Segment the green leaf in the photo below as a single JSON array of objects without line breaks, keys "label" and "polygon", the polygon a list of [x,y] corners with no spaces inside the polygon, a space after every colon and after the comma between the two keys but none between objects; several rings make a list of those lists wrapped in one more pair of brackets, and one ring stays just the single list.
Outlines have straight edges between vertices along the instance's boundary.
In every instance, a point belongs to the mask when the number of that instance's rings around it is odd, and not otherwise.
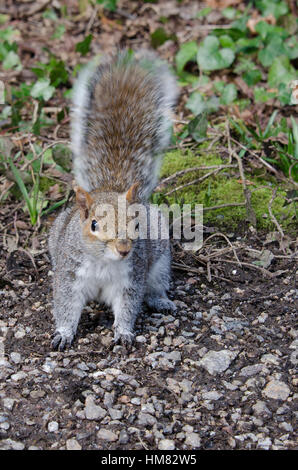
[{"label": "green leaf", "polygon": [[177,73],[180,74],[184,68],[187,63],[188,62],[196,59],[196,55],[198,51],[198,46],[196,42],[194,41],[190,41],[192,42],[188,42],[181,45],[180,49],[176,55],[176,63]]},{"label": "green leaf", "polygon": [[253,86],[259,82],[261,80],[262,76],[261,71],[257,69],[253,69],[255,70],[250,70],[244,73],[243,76],[243,80],[246,82],[248,86]]},{"label": "green leaf", "polygon": [[269,70],[268,75],[268,83],[270,87],[276,87],[282,83],[287,84],[293,80],[297,79],[297,73],[290,63],[289,57],[285,56],[281,56],[276,58],[275,58]]},{"label": "green leaf", "polygon": [[80,53],[84,56],[89,52],[91,43],[93,38],[92,34],[90,34],[84,38],[84,40],[76,44],[75,51]]},{"label": "green leaf", "polygon": [[233,84],[228,84],[224,89],[221,95],[220,99],[220,103],[224,105],[226,105],[230,104],[237,99],[237,89],[235,85]]},{"label": "green leaf", "polygon": [[210,7],[205,7],[196,14],[196,18],[201,18],[207,16],[212,10],[212,8]]},{"label": "green leaf", "polygon": [[254,98],[256,102],[266,103],[269,99],[275,98],[277,93],[275,92],[268,92],[265,88],[261,87],[255,87],[254,90]]},{"label": "green leaf", "polygon": [[110,11],[116,11],[117,7],[117,1],[119,0],[97,0],[97,3],[103,5],[104,8]]},{"label": "green leaf", "polygon": [[13,161],[10,156],[7,156],[7,159],[15,179],[18,186],[22,194],[28,208],[32,222],[34,218],[34,215],[32,206],[29,194],[28,193],[27,189],[22,179],[21,174],[18,169],[14,164]]},{"label": "green leaf", "polygon": [[207,134],[208,122],[205,111],[202,115],[197,116],[192,120],[189,122],[188,127],[188,131],[192,138],[197,142],[201,142],[206,139]]},{"label": "green leaf", "polygon": [[51,38],[52,39],[60,39],[63,35],[64,34],[66,29],[65,26],[66,25],[61,24],[57,26],[54,33]]},{"label": "green leaf", "polygon": [[158,27],[151,35],[151,43],[153,48],[156,48],[160,46],[170,39],[173,39],[174,36],[172,35],[168,35],[164,28],[162,27]]},{"label": "green leaf", "polygon": [[203,42],[198,48],[197,59],[200,69],[210,71],[217,70],[229,67],[235,59],[235,55],[232,49],[226,48],[220,49],[220,44],[218,38],[214,36],[207,36]]},{"label": "green leaf", "polygon": [[201,94],[201,93],[196,91],[191,94],[189,99],[186,104],[186,107],[191,110],[193,114],[197,115],[201,114],[205,111],[209,113],[213,112],[218,110],[219,104],[219,100],[217,97],[213,97],[209,99],[205,99]]},{"label": "green leaf", "polygon": [[277,19],[281,16],[282,16],[288,13],[288,8],[287,4],[283,1],[277,0],[256,0],[256,7],[260,10],[263,15],[263,16],[267,16],[271,14]]},{"label": "green leaf", "polygon": [[22,65],[19,56],[12,50],[8,52],[5,58],[2,63],[3,67],[5,70],[14,68],[18,69],[18,70],[22,68]]},{"label": "green leaf", "polygon": [[46,78],[41,78],[34,84],[32,88],[30,93],[33,98],[41,98],[47,101],[53,96],[55,89],[54,87],[50,85],[50,79]]},{"label": "green leaf", "polygon": [[258,58],[260,62],[264,67],[268,67],[272,64],[275,57],[286,54],[286,50],[284,45],[284,41],[278,36],[274,36],[270,35],[271,39],[265,47],[265,48],[259,51],[258,54]]}]

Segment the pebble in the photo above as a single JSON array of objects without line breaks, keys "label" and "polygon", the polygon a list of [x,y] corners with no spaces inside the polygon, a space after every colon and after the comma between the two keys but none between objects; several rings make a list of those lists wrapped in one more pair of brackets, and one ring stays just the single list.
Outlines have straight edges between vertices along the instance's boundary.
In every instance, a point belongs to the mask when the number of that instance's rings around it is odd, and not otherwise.
[{"label": "pebble", "polygon": [[97,435],[98,439],[103,440],[110,442],[113,442],[118,440],[118,435],[115,433],[107,429],[103,428],[102,428],[98,431]]},{"label": "pebble", "polygon": [[161,450],[175,450],[175,444],[173,440],[167,439],[161,439],[158,444],[158,449]]},{"label": "pebble", "polygon": [[185,443],[185,444],[189,446],[193,449],[200,448],[201,444],[201,440],[198,434],[194,432],[187,433]]},{"label": "pebble", "polygon": [[290,393],[290,389],[289,389],[288,385],[283,382],[276,380],[271,380],[266,386],[263,391],[263,394],[269,398],[282,400],[286,400],[288,397]]},{"label": "pebble", "polygon": [[23,372],[24,371],[20,371],[14,374],[12,374],[11,378],[12,380],[17,382],[18,381],[26,378],[27,377],[27,373]]},{"label": "pebble", "polygon": [[15,364],[19,364],[21,361],[21,354],[20,354],[17,352],[12,352],[10,355],[10,357],[11,361],[15,363]]},{"label": "pebble", "polygon": [[218,373],[223,372],[227,370],[233,360],[234,360],[238,353],[233,351],[227,350],[223,350],[219,351],[211,351],[207,352],[199,362],[201,366],[203,366],[212,376]]},{"label": "pebble", "polygon": [[266,370],[268,371],[264,365],[265,364],[253,364],[255,365],[250,365],[242,368],[240,372],[240,376],[248,377],[251,376],[262,373],[265,369]]},{"label": "pebble", "polygon": [[66,449],[69,450],[81,450],[82,448],[81,446],[76,439],[72,438],[66,441]]},{"label": "pebble", "polygon": [[15,399],[9,398],[5,398],[4,397],[3,402],[4,407],[11,411],[13,408],[15,401]]},{"label": "pebble", "polygon": [[106,410],[99,406],[94,403],[94,398],[91,394],[86,397],[85,404],[85,413],[86,419],[91,420],[98,420],[102,419],[106,416],[107,412]]},{"label": "pebble", "polygon": [[48,424],[48,431],[50,432],[54,432],[58,431],[59,426],[58,422],[54,421],[50,421]]}]

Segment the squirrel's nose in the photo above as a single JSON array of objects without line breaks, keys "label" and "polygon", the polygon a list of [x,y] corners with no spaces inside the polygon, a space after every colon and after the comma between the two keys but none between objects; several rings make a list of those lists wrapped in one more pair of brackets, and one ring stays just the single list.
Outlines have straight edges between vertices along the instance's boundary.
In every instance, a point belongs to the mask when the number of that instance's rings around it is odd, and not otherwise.
[{"label": "squirrel's nose", "polygon": [[118,250],[119,254],[123,257],[125,257],[129,254],[130,250],[127,251],[126,249],[126,251]]},{"label": "squirrel's nose", "polygon": [[120,255],[120,256],[125,257],[128,255],[131,249],[131,242],[126,240],[118,240],[116,244],[116,246],[117,250]]}]

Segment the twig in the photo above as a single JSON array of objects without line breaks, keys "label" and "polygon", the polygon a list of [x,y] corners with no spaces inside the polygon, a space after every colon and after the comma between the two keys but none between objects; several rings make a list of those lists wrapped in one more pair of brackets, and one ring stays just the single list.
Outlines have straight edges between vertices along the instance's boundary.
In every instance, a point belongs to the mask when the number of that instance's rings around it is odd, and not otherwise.
[{"label": "twig", "polygon": [[255,228],[256,224],[256,216],[251,204],[251,193],[249,189],[247,188],[246,183],[242,161],[237,152],[236,151],[232,151],[233,156],[234,155],[237,160],[239,168],[240,176],[242,181],[243,191],[246,203],[246,207],[247,215],[249,221]]},{"label": "twig", "polygon": [[209,177],[209,176],[217,174],[221,169],[224,169],[221,167],[216,167],[218,168],[206,174],[201,177],[184,184],[177,187],[166,193],[165,192],[165,196],[168,196],[175,192],[180,190],[191,185],[196,184],[203,181]]},{"label": "twig", "polygon": [[276,196],[277,188],[274,188],[273,191],[271,199],[268,205],[269,214],[272,221],[275,225],[277,229],[280,234],[282,239],[284,238],[284,233],[280,225],[277,220],[272,211],[272,205],[274,200]]},{"label": "twig", "polygon": [[241,263],[237,255],[235,248],[227,237],[223,233],[219,232],[216,233],[211,235],[205,240],[204,245],[208,242],[207,241],[217,236],[218,237],[223,237],[230,246],[233,252],[239,266],[240,265],[241,267]]},{"label": "twig", "polygon": [[160,182],[160,185],[167,183],[172,180],[180,176],[193,172],[202,170],[206,170],[217,169],[219,170],[227,168],[234,168],[238,166],[234,164],[233,165],[229,164],[230,165],[218,165],[202,166],[189,168],[181,170],[178,171],[168,177],[164,179]]},{"label": "twig", "polygon": [[203,211],[214,210],[215,210],[227,207],[246,206],[246,204],[245,202],[241,202],[239,203],[228,203],[215,206],[209,207],[205,207],[204,206]]}]

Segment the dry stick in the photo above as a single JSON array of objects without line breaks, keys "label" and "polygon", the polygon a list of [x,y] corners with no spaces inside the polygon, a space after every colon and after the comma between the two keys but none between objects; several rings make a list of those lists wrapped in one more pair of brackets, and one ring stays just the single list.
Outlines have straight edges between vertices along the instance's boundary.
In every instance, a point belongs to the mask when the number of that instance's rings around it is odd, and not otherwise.
[{"label": "dry stick", "polygon": [[242,181],[243,191],[246,203],[246,207],[247,215],[249,221],[255,228],[256,224],[256,216],[251,204],[251,193],[246,184],[244,172],[241,158],[239,156],[236,151],[232,151],[232,153],[235,157],[237,160],[239,168],[240,176]]},{"label": "dry stick", "polygon": [[236,259],[238,264],[241,266],[241,263],[237,255],[235,248],[230,241],[223,233],[219,232],[216,233],[211,235],[205,240],[204,245],[208,242],[207,241],[217,236],[223,237],[227,242],[230,246],[233,252],[234,256]]},{"label": "dry stick", "polygon": [[168,177],[164,179],[160,182],[160,185],[163,184],[167,183],[172,180],[178,177],[189,173],[192,172],[203,170],[207,170],[216,169],[221,170],[221,169],[237,167],[237,165],[232,165],[228,164],[230,165],[214,165],[206,166],[194,167],[181,170],[178,171]]},{"label": "dry stick", "polygon": [[[264,268],[261,267],[250,263],[245,262],[241,262],[242,265],[244,266],[251,267],[255,269],[259,270],[264,274],[271,278],[275,277],[274,274]],[[236,262],[232,260],[230,260],[218,258],[217,262],[218,261],[223,263],[227,262],[226,263],[236,264]]]},{"label": "dry stick", "polygon": [[222,168],[217,168],[217,169],[208,173],[201,177],[191,181],[174,189],[166,193],[165,196],[168,196],[175,192],[180,190],[191,185],[196,184],[203,181],[213,174],[217,174]]},{"label": "dry stick", "polygon": [[261,161],[263,165],[267,167],[269,171],[270,171],[282,179],[285,179],[278,171],[267,162],[264,160],[256,153],[244,145],[239,142],[235,139],[231,137],[230,138],[231,140],[245,150],[249,152],[253,155],[259,160]]},{"label": "dry stick", "polygon": [[228,207],[245,206],[246,206],[246,203],[244,202],[240,203],[228,203],[215,206],[214,206],[203,208],[203,211],[214,210]]},{"label": "dry stick", "polygon": [[272,221],[275,225],[277,228],[277,229],[280,234],[282,239],[284,238],[284,233],[282,229],[272,211],[272,204],[276,196],[277,188],[274,188],[273,191],[271,199],[268,205],[269,214]]}]

